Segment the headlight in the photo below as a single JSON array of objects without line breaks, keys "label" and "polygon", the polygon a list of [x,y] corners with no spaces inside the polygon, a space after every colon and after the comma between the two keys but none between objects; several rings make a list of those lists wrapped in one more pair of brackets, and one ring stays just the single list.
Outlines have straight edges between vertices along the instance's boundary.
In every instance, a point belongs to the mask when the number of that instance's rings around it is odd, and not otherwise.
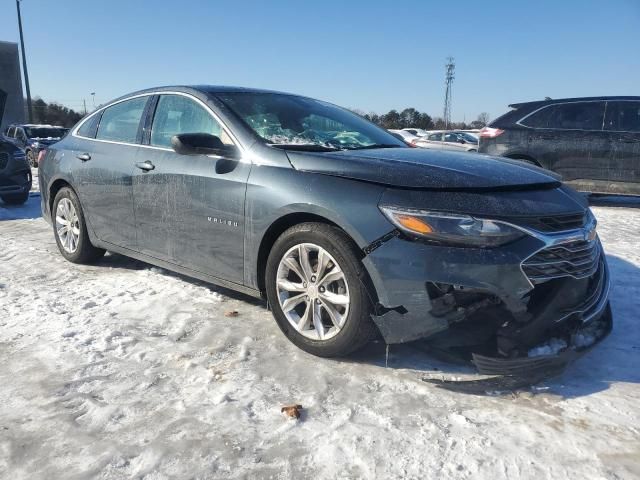
[{"label": "headlight", "polygon": [[404,209],[382,206],[381,210],[390,221],[406,234],[439,243],[462,246],[471,246],[480,248],[495,247],[511,242],[526,235],[520,230],[505,223],[496,220],[480,219],[469,216],[438,212]]}]

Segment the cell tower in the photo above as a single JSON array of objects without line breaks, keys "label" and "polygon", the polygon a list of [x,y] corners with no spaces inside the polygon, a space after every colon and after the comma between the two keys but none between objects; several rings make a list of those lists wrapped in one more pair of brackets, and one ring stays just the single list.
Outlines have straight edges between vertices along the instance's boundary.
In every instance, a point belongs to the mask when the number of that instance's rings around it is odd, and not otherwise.
[{"label": "cell tower", "polygon": [[446,67],[446,86],[444,106],[444,111],[443,118],[445,125],[445,129],[448,129],[451,122],[452,94],[452,85],[454,78],[455,66],[454,57],[448,57]]}]

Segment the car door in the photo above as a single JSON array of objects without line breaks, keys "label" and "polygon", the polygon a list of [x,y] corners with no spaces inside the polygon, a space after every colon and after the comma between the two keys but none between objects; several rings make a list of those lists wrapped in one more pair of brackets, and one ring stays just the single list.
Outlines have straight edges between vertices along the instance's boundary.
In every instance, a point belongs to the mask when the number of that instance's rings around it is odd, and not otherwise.
[{"label": "car door", "polygon": [[611,144],[611,156],[608,174],[608,182],[627,182],[640,183],[640,101],[607,101],[604,128],[609,136]]},{"label": "car door", "polygon": [[461,139],[457,134],[449,132],[444,134],[444,139],[442,145],[442,149],[447,150],[457,151],[461,152],[466,151],[466,145],[460,141]]},{"label": "car door", "polygon": [[437,133],[429,134],[426,138],[426,142],[422,145],[424,148],[435,149],[442,149],[442,141],[443,133]]},{"label": "car door", "polygon": [[206,133],[216,135],[226,144],[235,144],[229,132],[202,101],[185,94],[161,94],[157,100],[144,153],[133,176],[133,193],[138,245],[142,253],[229,281],[243,283],[244,205],[246,185],[251,165],[242,161],[207,155],[180,155],[171,148],[171,139],[174,135],[186,133]]},{"label": "car door", "polygon": [[560,174],[565,181],[581,181],[606,180],[608,175],[610,149],[608,134],[601,129],[604,119],[605,101],[582,101],[557,104],[546,107],[534,113],[522,121],[523,125],[531,127],[528,138],[528,154],[543,166]]},{"label": "car door", "polygon": [[106,242],[130,249],[136,249],[136,230],[131,183],[134,166],[140,154],[140,143],[142,136],[142,119],[150,96],[142,96],[125,100],[108,107],[103,111],[88,119],[74,135],[71,153],[73,157],[74,167],[73,171],[80,200],[90,225],[97,237]]}]

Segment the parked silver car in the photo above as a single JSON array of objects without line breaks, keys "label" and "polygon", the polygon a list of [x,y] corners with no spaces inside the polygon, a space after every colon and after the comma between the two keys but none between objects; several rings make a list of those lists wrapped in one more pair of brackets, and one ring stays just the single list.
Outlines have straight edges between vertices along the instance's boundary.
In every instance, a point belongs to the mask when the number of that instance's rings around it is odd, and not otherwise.
[{"label": "parked silver car", "polygon": [[442,131],[440,132],[431,132],[427,137],[422,137],[414,143],[417,147],[433,149],[446,150],[473,152],[477,152],[478,148],[478,139],[474,136],[466,132],[456,131]]}]

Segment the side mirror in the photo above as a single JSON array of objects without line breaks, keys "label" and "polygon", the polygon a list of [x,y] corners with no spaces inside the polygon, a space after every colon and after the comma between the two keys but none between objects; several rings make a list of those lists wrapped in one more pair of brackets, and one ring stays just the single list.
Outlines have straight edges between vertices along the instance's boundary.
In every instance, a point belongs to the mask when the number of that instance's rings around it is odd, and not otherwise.
[{"label": "side mirror", "polygon": [[458,140],[459,143],[463,144],[467,143],[466,142],[464,139],[460,138]]},{"label": "side mirror", "polygon": [[176,135],[171,138],[172,147],[176,153],[183,155],[216,155],[228,158],[240,158],[240,153],[236,146],[224,144],[219,137],[211,134],[203,133],[188,133]]}]

